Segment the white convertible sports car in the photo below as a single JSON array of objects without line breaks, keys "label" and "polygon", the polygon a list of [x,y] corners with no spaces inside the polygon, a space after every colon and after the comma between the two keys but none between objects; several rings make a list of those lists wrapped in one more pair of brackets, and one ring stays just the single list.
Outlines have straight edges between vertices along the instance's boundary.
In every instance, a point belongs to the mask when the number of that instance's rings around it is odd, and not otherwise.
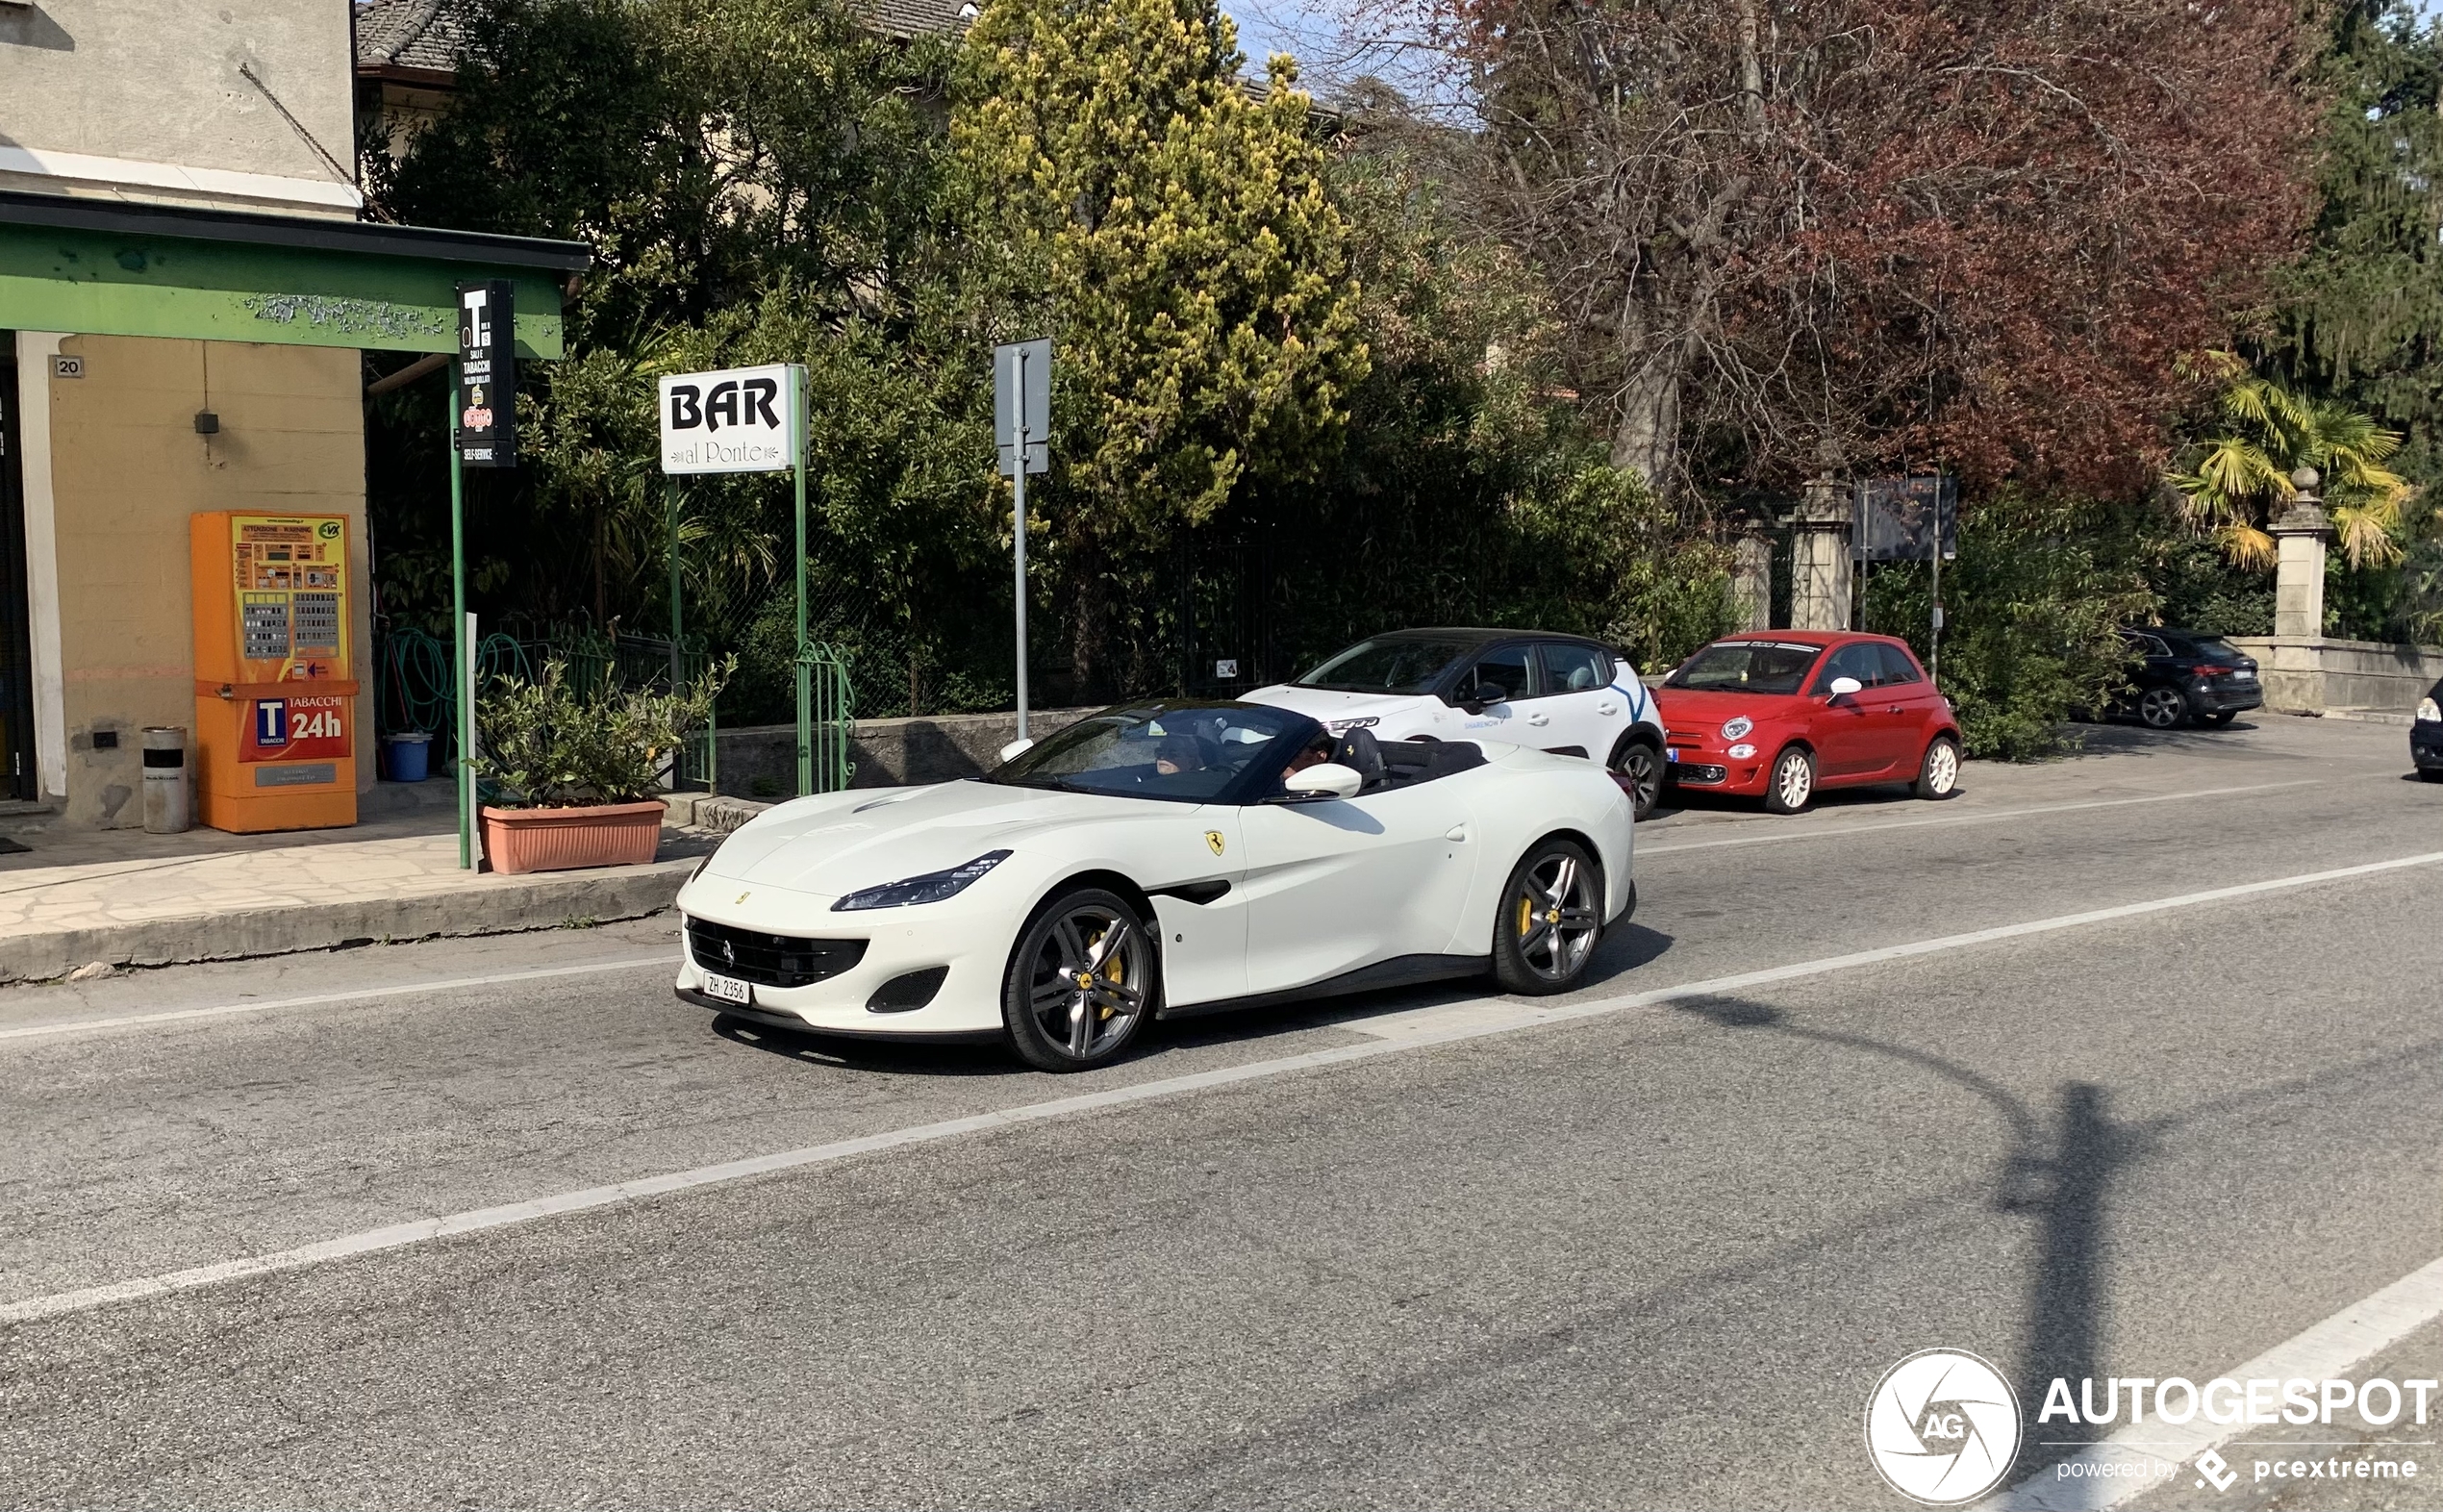
[{"label": "white convertible sports car", "polygon": [[1587,762],[1498,743],[1378,742],[1363,730],[1337,737],[1295,711],[1232,701],[1155,701],[1104,710],[1026,747],[986,777],[926,787],[842,792],[780,804],[735,832],[678,895],[685,940],[676,991],[687,1002],[779,1027],[864,1037],[1007,1040],[1020,1057],[1045,1070],[1083,1070],[1118,1056],[1147,1019],[1487,971],[1508,992],[1549,995],[1579,984],[1604,928],[1633,909],[1630,801],[1604,769]]},{"label": "white convertible sports car", "polygon": [[1625,660],[1595,640],[1549,632],[1467,628],[1408,629],[1373,637],[1342,651],[1292,682],[1257,689],[1247,699],[1306,713],[1336,734],[1351,728],[1370,728],[1378,740],[1490,740],[1601,761],[1631,793],[1637,819],[1644,819],[1659,797],[1667,773],[1665,731],[1655,702]]}]

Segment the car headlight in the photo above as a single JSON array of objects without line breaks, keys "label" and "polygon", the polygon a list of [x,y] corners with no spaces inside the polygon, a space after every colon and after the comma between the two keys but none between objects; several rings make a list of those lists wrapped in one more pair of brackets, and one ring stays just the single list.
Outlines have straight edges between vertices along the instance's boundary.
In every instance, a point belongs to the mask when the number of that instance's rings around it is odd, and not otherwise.
[{"label": "car headlight", "polygon": [[1720,732],[1723,738],[1735,741],[1750,733],[1753,728],[1753,722],[1750,718],[1743,716],[1734,718],[1721,726]]},{"label": "car headlight", "polygon": [[1743,760],[1750,758],[1755,754],[1755,748],[1752,744],[1742,743],[1729,747],[1727,754],[1728,758],[1734,760]]},{"label": "car headlight", "polygon": [[2436,699],[2430,696],[2421,700],[2415,712],[2415,718],[2420,721],[2443,722],[2443,707],[2439,707]]},{"label": "car headlight", "polygon": [[1006,849],[989,852],[956,868],[912,877],[849,894],[833,904],[833,911],[858,911],[906,906],[940,901],[957,895],[1011,855]]}]

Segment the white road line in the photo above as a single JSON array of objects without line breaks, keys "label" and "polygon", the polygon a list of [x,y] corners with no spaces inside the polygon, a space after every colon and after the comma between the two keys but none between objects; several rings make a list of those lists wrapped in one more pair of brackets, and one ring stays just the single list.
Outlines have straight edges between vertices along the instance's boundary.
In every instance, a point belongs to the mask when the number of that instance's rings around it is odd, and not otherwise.
[{"label": "white road line", "polygon": [[503,984],[661,966],[676,970],[677,959],[675,944],[670,951],[652,956],[334,992],[321,994],[98,1019],[60,1021],[0,1030],[0,1041],[62,1035],[88,1030],[151,1024]]},{"label": "white road line", "polygon": [[[2245,1424],[2216,1424],[2199,1420],[2188,1425],[2150,1423],[2130,1426],[1977,1504],[1975,1512],[2104,1512],[2171,1482],[2146,1475],[2143,1468],[2160,1459],[2187,1462],[2247,1432]],[[2443,1259],[2437,1259],[2244,1363],[2218,1373],[2232,1379],[2340,1379],[2363,1361],[2443,1316]]]},{"label": "white road line", "polygon": [[2317,778],[2103,800],[2088,800],[1826,828],[1779,831],[1771,834],[1678,844],[1638,844],[1635,852],[1640,858],[1689,851],[1828,838],[1881,831],[1991,822],[2014,818],[2256,793],[2327,783],[2329,779]]},{"label": "white road line", "polygon": [[2137,902],[1754,970],[1640,993],[1556,1004],[1518,1003],[1502,1018],[1412,1030],[1345,1046],[977,1114],[488,1208],[405,1222],[273,1253],[0,1304],[0,1325],[10,1325],[128,1300],[185,1291],[244,1276],[297,1269],[423,1242],[842,1160],[859,1155],[1284,1075],[1292,1072],[1735,992],[1858,968],[2184,908],[2443,863],[2440,851]]}]

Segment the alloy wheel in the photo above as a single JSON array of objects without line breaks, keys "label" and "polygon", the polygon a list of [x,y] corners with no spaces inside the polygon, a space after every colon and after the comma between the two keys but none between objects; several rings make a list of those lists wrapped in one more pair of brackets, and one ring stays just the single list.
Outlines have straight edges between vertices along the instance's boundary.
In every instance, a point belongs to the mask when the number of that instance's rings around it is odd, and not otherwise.
[{"label": "alloy wheel", "polygon": [[1810,799],[1814,774],[1812,765],[1801,752],[1792,751],[1783,757],[1775,773],[1776,793],[1785,810],[1795,812],[1804,808]]},{"label": "alloy wheel", "polygon": [[1595,895],[1596,878],[1593,869],[1584,866],[1574,854],[1559,853],[1544,856],[1523,872],[1514,906],[1519,953],[1530,971],[1549,981],[1563,981],[1576,974],[1596,945],[1600,929],[1600,900]]},{"label": "alloy wheel", "polygon": [[2179,724],[2186,714],[2185,698],[2176,690],[2163,688],[2148,689],[2140,697],[2138,710],[2141,720],[2152,729],[2170,729]]},{"label": "alloy wheel", "polygon": [[1127,1038],[1145,1011],[1152,976],[1151,947],[1137,920],[1124,912],[1094,901],[1071,907],[1046,931],[1032,966],[1026,1003],[1045,1038],[1077,1060],[1090,1061]]},{"label": "alloy wheel", "polygon": [[1652,747],[1641,742],[1629,742],[1614,770],[1631,795],[1634,819],[1645,819],[1658,802],[1664,777],[1662,757]]},{"label": "alloy wheel", "polygon": [[1936,796],[1948,794],[1956,783],[1959,764],[1958,749],[1946,739],[1935,743],[1927,759],[1926,787]]}]

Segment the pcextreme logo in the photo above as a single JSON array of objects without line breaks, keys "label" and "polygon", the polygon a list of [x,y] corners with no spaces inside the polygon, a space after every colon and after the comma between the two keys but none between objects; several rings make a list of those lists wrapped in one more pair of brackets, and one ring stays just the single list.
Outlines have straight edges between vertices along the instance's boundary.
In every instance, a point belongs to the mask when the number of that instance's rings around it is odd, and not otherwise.
[{"label": "pcextreme logo", "polygon": [[1864,1424],[1867,1448],[1877,1472],[1900,1494],[1928,1505],[1952,1505],[1975,1499],[1999,1483],[2012,1465],[2020,1446],[2021,1419],[2015,1393],[1993,1366],[1977,1355],[1961,1350],[1931,1348],[1907,1356],[1884,1374],[1870,1397]]}]

